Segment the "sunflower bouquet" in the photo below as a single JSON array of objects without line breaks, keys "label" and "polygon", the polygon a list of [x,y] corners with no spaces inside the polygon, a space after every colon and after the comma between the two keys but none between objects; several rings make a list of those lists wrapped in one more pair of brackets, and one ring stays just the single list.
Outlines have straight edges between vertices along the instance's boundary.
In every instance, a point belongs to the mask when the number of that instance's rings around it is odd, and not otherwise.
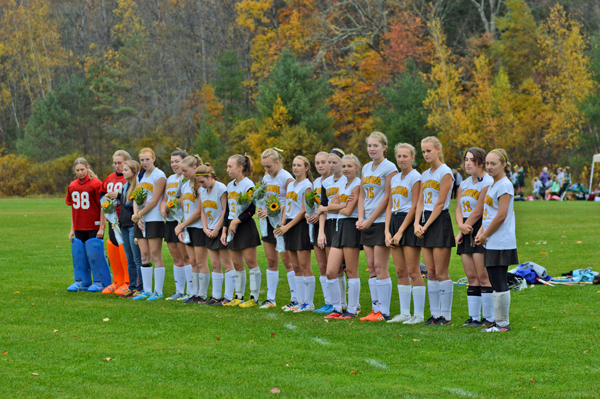
[{"label": "sunflower bouquet", "polygon": [[115,233],[116,240],[119,245],[123,243],[120,229],[118,225],[118,215],[116,209],[118,202],[116,199],[112,200],[106,197],[101,197],[101,207],[105,217],[110,223],[112,228]]},{"label": "sunflower bouquet", "polygon": [[[281,204],[279,198],[273,194],[267,198],[266,203],[268,218],[269,222],[273,228],[275,230],[281,227]],[[277,243],[276,246],[276,250],[279,252],[285,252],[285,244],[283,236],[276,236]]]},{"label": "sunflower bouquet", "polygon": [[167,206],[168,210],[179,223],[183,222],[183,211],[181,205],[179,201],[176,197],[172,197],[167,203]]},{"label": "sunflower bouquet", "polygon": [[138,210],[143,208],[145,204],[148,194],[148,190],[143,188],[138,187],[133,191],[131,196],[130,199],[133,199],[136,203],[138,207]]},{"label": "sunflower bouquet", "polygon": [[[238,196],[234,212],[234,219],[237,218],[249,207],[253,200],[253,191],[252,189],[247,192]],[[230,231],[227,238],[227,242],[231,242],[235,234]]]},{"label": "sunflower bouquet", "polygon": [[[316,213],[317,209],[320,204],[320,198],[318,194],[314,190],[308,191],[308,189],[305,193],[305,200],[306,208],[305,206],[307,216],[310,217]],[[309,234],[311,242],[314,242],[313,232],[314,228],[314,224],[309,224]]]},{"label": "sunflower bouquet", "polygon": [[[266,197],[267,187],[266,183],[262,180],[256,187],[254,191],[253,201],[258,209],[266,209]],[[261,233],[263,237],[267,236],[267,223],[268,223],[266,218],[259,218],[259,225]]]}]

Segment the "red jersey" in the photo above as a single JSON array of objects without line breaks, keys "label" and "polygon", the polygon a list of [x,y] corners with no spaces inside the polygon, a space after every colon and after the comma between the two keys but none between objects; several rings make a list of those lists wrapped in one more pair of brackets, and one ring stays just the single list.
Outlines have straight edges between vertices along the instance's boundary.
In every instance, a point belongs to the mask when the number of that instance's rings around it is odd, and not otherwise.
[{"label": "red jersey", "polygon": [[99,179],[86,177],[84,180],[77,179],[70,183],[67,193],[66,200],[66,204],[72,207],[72,212],[73,226],[74,230],[82,231],[91,230],[98,230],[100,226],[100,195],[102,184]]},{"label": "red jersey", "polygon": [[[112,192],[119,192],[127,181],[122,174],[117,176],[117,172],[113,172],[103,181],[101,191],[104,194]],[[116,207],[117,215],[120,216],[120,205]]]}]

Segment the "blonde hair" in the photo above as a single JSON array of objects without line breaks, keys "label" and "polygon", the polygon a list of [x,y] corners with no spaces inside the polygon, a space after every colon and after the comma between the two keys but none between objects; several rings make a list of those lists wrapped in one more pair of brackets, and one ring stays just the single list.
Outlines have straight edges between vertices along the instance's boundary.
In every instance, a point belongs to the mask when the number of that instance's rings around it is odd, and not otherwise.
[{"label": "blonde hair", "polygon": [[236,155],[232,155],[229,159],[233,159],[235,160],[237,165],[242,167],[242,172],[245,177],[252,175],[254,171],[253,167],[253,163],[249,155],[234,154]]},{"label": "blonde hair", "polygon": [[[195,155],[190,155],[186,157],[182,160],[182,163],[187,165],[191,167],[197,168],[200,165],[202,165],[202,161],[200,157],[199,156],[194,154]],[[200,188],[199,183],[196,182],[195,178],[193,182],[194,194],[196,194],[199,188]]]},{"label": "blonde hair", "polygon": [[129,153],[127,151],[123,150],[117,150],[113,155],[112,157],[122,157],[123,159],[123,161],[127,161],[131,159],[131,157]]},{"label": "blonde hair", "polygon": [[311,167],[310,161],[304,156],[300,155],[299,155],[294,158],[295,159],[300,159],[304,164],[307,169],[306,174],[306,179],[307,177],[312,184],[313,181],[313,177],[310,169]]},{"label": "blonde hair", "polygon": [[511,166],[507,153],[504,149],[497,148],[499,149],[494,149],[489,152],[488,155],[491,153],[495,153],[498,157],[500,161],[505,163],[505,165],[504,169],[505,175],[510,176]]},{"label": "blonde hair", "polygon": [[317,157],[322,156],[328,157],[329,155],[330,154],[324,151],[321,151],[319,152],[315,155],[315,162]]},{"label": "blonde hair", "polygon": [[124,162],[124,165],[128,167],[133,173],[133,174],[132,178],[128,179],[129,185],[129,187],[126,193],[126,195],[125,202],[129,202],[129,198],[137,186],[137,175],[139,171],[140,167],[140,165],[137,161],[133,160],[128,160]]},{"label": "blonde hair", "polygon": [[80,164],[85,166],[88,170],[88,176],[90,179],[98,176],[93,171],[91,168],[89,163],[85,158],[81,157],[79,158],[78,158],[74,161],[73,168],[74,169],[76,165]]},{"label": "blonde hair", "polygon": [[203,163],[205,164],[199,166],[196,171],[196,176],[209,176],[209,175],[215,180],[217,180],[217,178],[213,168],[212,167],[209,163]]},{"label": "blonde hair", "polygon": [[352,161],[358,168],[356,175],[359,177],[360,177],[360,171],[361,173],[360,167],[361,169],[361,163],[359,159],[353,154],[348,154],[343,156],[342,161],[345,159],[348,159]]},{"label": "blonde hair", "polygon": [[367,144],[369,139],[374,138],[380,141],[381,144],[386,147],[388,146],[388,140],[384,133],[380,132],[373,132],[367,137],[366,142]]},{"label": "blonde hair", "polygon": [[443,147],[440,141],[437,137],[433,136],[428,136],[421,140],[421,146],[425,143],[431,143],[435,146],[433,147],[437,149],[440,151],[438,155],[439,160],[443,163],[444,163],[444,158],[442,150],[443,150]]},{"label": "blonde hair", "polygon": [[337,157],[341,160],[345,154],[346,153],[342,150],[338,148],[333,148],[329,154],[328,155],[328,156],[333,155]]},{"label": "blonde hair", "polygon": [[270,157],[273,161],[283,163],[283,161],[282,150],[275,147],[271,148],[269,148],[265,150],[264,151],[261,155],[261,159],[264,159]]},{"label": "blonde hair", "polygon": [[415,157],[416,153],[416,151],[415,147],[408,143],[398,143],[394,148],[394,154],[396,154],[398,149],[402,148],[407,149],[408,149],[413,157]]}]

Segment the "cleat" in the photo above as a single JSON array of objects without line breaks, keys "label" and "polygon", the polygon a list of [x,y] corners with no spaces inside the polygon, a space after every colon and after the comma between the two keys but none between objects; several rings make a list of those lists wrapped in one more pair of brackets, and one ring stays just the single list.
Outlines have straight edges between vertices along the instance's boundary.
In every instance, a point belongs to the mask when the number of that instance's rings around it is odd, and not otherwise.
[{"label": "cleat", "polygon": [[104,287],[101,282],[95,282],[86,290],[89,292],[100,292],[102,291]]},{"label": "cleat", "polygon": [[411,317],[412,316],[408,315],[399,314],[389,320],[388,319],[388,323],[392,323],[401,322],[407,321],[411,319]]},{"label": "cleat", "polygon": [[298,303],[296,305],[289,307],[284,310],[286,312],[290,312],[290,311],[294,312],[302,307],[302,304]]},{"label": "cleat", "polygon": [[496,332],[504,332],[511,331],[511,329],[510,325],[504,326],[506,327],[501,327],[496,324],[493,325],[493,326],[486,328],[485,328],[480,331],[485,333]]},{"label": "cleat", "polygon": [[342,317],[342,313],[338,312],[334,310],[334,311],[326,316],[324,316],[324,319],[338,319],[341,315]]},{"label": "cleat", "polygon": [[383,316],[381,312],[374,313],[376,312],[372,311],[371,312],[371,313],[365,317],[361,318],[360,317],[360,321],[381,321],[385,320],[390,319],[390,316]]},{"label": "cleat", "polygon": [[264,309],[275,308],[276,306],[276,305],[275,301],[267,300],[266,300],[261,304],[260,309]]},{"label": "cleat", "polygon": [[494,321],[490,321],[486,319],[484,319],[480,322],[480,327],[490,327],[495,325],[495,323]]},{"label": "cleat", "polygon": [[379,321],[389,321],[393,318],[389,315],[388,315],[381,313],[381,317],[384,319]]},{"label": "cleat", "polygon": [[346,312],[340,316],[336,319],[351,319],[358,318],[358,315],[354,313]]},{"label": "cleat", "polygon": [[428,319],[428,320],[423,323],[423,325],[434,325],[437,320],[437,318],[436,318],[432,316]]},{"label": "cleat", "polygon": [[445,325],[449,325],[451,324],[451,320],[446,320],[443,316],[438,318],[437,318],[434,324],[432,325],[438,325],[442,326]]},{"label": "cleat", "polygon": [[120,297],[121,298],[129,298],[133,296],[134,295],[134,291],[130,290],[126,290]]},{"label": "cleat", "polygon": [[90,288],[87,286],[85,286],[81,283],[83,282],[76,282],[67,288],[67,291],[72,292],[77,292],[86,291]]},{"label": "cleat", "polygon": [[196,303],[199,297],[195,296],[191,296],[191,297],[184,301],[182,302],[185,304],[191,304]]},{"label": "cleat", "polygon": [[252,297],[251,297],[249,301],[244,302],[240,304],[239,305],[240,308],[246,308],[253,307],[258,305],[257,301]]},{"label": "cleat", "polygon": [[132,293],[131,298],[133,298],[137,296],[141,293],[141,291],[135,290],[133,290],[133,295]]},{"label": "cleat", "polygon": [[288,309],[292,308],[298,305],[299,304],[295,301],[293,301],[289,303],[281,308],[281,309],[285,311],[289,311]]},{"label": "cleat", "polygon": [[111,284],[102,290],[102,294],[109,294],[114,293],[114,291],[118,288],[116,284],[114,283],[112,284]]},{"label": "cleat", "polygon": [[219,304],[213,305],[216,306],[228,306],[228,304],[232,301],[226,300],[228,299],[223,299]]},{"label": "cleat", "polygon": [[419,316],[412,316],[410,319],[402,323],[405,324],[411,325],[415,324],[419,324],[423,323],[424,319],[423,317]]},{"label": "cleat", "polygon": [[206,305],[208,301],[209,300],[205,297],[197,297],[196,303],[198,303],[200,305]]},{"label": "cleat", "polygon": [[481,327],[480,322],[470,317],[469,319],[465,321],[465,323],[461,326],[466,327]]},{"label": "cleat", "polygon": [[119,287],[112,293],[119,296],[123,295],[127,290],[128,292],[128,286],[124,285],[124,286]]},{"label": "cleat", "polygon": [[170,297],[166,298],[166,300],[178,300],[184,296],[182,293],[176,293]]},{"label": "cleat", "polygon": [[181,295],[183,296],[177,299],[179,301],[186,301],[188,300],[193,296],[189,293],[183,295]]},{"label": "cleat", "polygon": [[234,307],[238,306],[241,304],[245,302],[243,300],[238,298],[234,298],[234,299],[225,305],[223,306]]},{"label": "cleat", "polygon": [[149,298],[153,294],[146,292],[143,291],[141,292],[132,299],[134,300],[145,300]]},{"label": "cleat", "polygon": [[311,306],[306,303],[303,303],[301,307],[295,310],[294,309],[294,313],[307,312],[311,312],[315,310],[314,306]]},{"label": "cleat", "polygon": [[213,297],[212,296],[206,304],[211,306],[220,305],[221,303],[221,299],[216,299]]},{"label": "cleat", "polygon": [[153,293],[150,297],[145,300],[150,301],[154,301],[159,299],[163,299],[164,298],[163,294]]},{"label": "cleat", "polygon": [[333,306],[329,304],[326,304],[313,312],[318,313],[328,313],[326,314],[333,312]]}]

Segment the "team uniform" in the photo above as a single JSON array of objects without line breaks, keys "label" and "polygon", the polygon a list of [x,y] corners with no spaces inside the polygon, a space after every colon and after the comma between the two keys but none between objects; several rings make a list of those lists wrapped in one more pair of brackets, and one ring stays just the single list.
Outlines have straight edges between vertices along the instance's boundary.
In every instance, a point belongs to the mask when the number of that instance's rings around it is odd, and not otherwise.
[{"label": "team uniform", "polygon": [[[361,236],[360,231],[356,227],[356,223],[358,219],[358,207],[355,206],[353,213],[349,216],[338,214],[334,226],[334,231],[331,246],[340,249],[344,247],[361,248],[360,240]],[[361,180],[357,177],[349,184],[340,190],[339,195],[340,205],[346,205],[351,194],[355,187],[360,186]]]},{"label": "team uniform", "polygon": [[[385,196],[385,181],[388,175],[398,171],[396,166],[385,158],[374,171],[373,168],[373,162],[370,162],[363,167],[362,172],[362,185],[365,193],[364,206],[364,220],[368,219],[383,200]],[[385,212],[377,217],[369,228],[362,231],[361,238],[361,244],[365,246],[385,246]]]},{"label": "team uniform", "polygon": [[[163,238],[164,236],[165,225],[160,210],[160,200],[151,210],[142,216],[142,218],[145,224],[145,234],[136,226],[134,232],[134,238],[144,238],[148,239],[153,238]],[[148,193],[145,202],[147,204],[151,201],[154,195],[163,195],[163,193],[154,193],[154,188],[158,180],[162,178],[166,180],[165,174],[159,169],[155,167],[152,173],[143,172],[139,174],[137,178],[138,182],[138,188],[146,189]],[[138,212],[141,210],[138,206]]]},{"label": "team uniform", "polygon": [[[328,206],[329,202],[344,189],[347,183],[347,179],[345,176],[341,176],[337,181],[333,175],[322,181],[321,194],[321,205]],[[331,247],[333,240],[338,213],[328,212],[326,218],[324,229],[326,241],[326,246]]]},{"label": "team uniform", "polygon": [[[178,176],[175,174],[169,176],[166,182],[165,195],[168,201],[177,198],[178,194],[180,194],[183,177],[183,175]],[[167,242],[177,243],[180,242],[175,232],[176,227],[180,221],[177,220],[172,212],[168,212],[165,225],[164,241]]]},{"label": "team uniform", "polygon": [[[181,203],[183,211],[183,221],[187,221],[195,212],[200,203],[201,199],[200,193],[201,187],[196,192],[191,181],[186,181],[181,188]],[[206,236],[203,231],[203,227],[201,218],[198,218],[197,220],[186,227],[189,237],[190,242],[185,245],[196,247],[206,246]]]},{"label": "team uniform", "polygon": [[[296,217],[302,210],[306,191],[312,187],[311,183],[308,179],[304,179],[301,183],[292,182],[287,186],[286,199],[286,222],[288,223]],[[284,236],[286,250],[299,251],[309,251],[312,249],[308,230],[308,225],[304,217],[300,222],[293,226]]]},{"label": "team uniform", "polygon": [[[463,181],[460,185],[461,191],[461,196],[458,201],[463,217],[463,223],[465,222],[474,210],[480,197],[480,194],[483,189],[490,186],[493,182],[493,178],[486,173],[485,173],[481,180],[477,179],[474,181],[472,176]],[[463,242],[457,245],[457,254],[461,254],[484,253],[484,247],[473,245],[475,237],[480,228],[482,223],[480,218],[473,226],[472,234],[463,237]]]},{"label": "team uniform", "polygon": [[[225,212],[224,224],[228,216],[227,212],[227,208],[224,209],[221,202],[221,197],[227,192],[227,188],[223,183],[216,181],[209,194],[208,189],[202,188],[200,190],[200,195],[202,199],[203,208],[207,221],[207,228],[210,230],[214,230],[217,226],[221,215]],[[221,234],[217,234],[217,237],[213,239],[206,237],[206,248],[212,250],[217,250],[226,248],[221,241]]]},{"label": "team uniform", "polygon": [[75,236],[72,242],[72,251],[75,282],[67,289],[72,292],[83,291],[89,291],[94,292],[101,291],[111,283],[111,277],[104,253],[103,240],[96,238],[97,233],[101,224],[100,219],[100,196],[102,183],[99,179],[86,176],[84,180],[77,179],[70,183],[66,197],[66,204],[72,207],[72,220]]},{"label": "team uniform", "polygon": [[[281,169],[278,173],[275,178],[271,177],[269,174],[265,174],[262,180],[267,185],[266,190],[266,196],[267,200],[271,195],[277,196],[281,204],[285,204],[287,188],[287,181],[294,178],[291,174],[283,169]],[[265,236],[265,232],[260,232],[263,234],[262,241],[275,244],[277,242],[273,232],[273,228],[270,223],[267,223],[267,233]]]},{"label": "team uniform", "polygon": [[118,199],[122,205],[120,209],[119,222],[123,238],[123,247],[127,256],[128,274],[130,283],[128,288],[130,292],[127,297],[133,296],[135,292],[142,292],[141,261],[141,254],[139,248],[135,243],[133,234],[134,230],[134,224],[132,220],[133,212],[133,200],[126,197],[129,186],[127,181],[118,194]]},{"label": "team uniform", "polygon": [[[322,177],[318,177],[318,178],[314,180],[312,185],[312,189],[319,198],[320,199],[321,198],[322,182]],[[318,243],[319,222],[316,222],[313,226],[313,238],[312,245],[317,247]]]},{"label": "team uniform", "polygon": [[[393,237],[398,231],[404,222],[407,215],[413,205],[412,201],[413,195],[413,185],[421,180],[421,174],[414,169],[404,177],[401,172],[392,177],[391,182],[392,214],[390,222],[390,233]],[[399,244],[400,246],[419,247],[423,246],[421,240],[416,237],[414,233],[414,223],[410,223],[404,232]]]}]

